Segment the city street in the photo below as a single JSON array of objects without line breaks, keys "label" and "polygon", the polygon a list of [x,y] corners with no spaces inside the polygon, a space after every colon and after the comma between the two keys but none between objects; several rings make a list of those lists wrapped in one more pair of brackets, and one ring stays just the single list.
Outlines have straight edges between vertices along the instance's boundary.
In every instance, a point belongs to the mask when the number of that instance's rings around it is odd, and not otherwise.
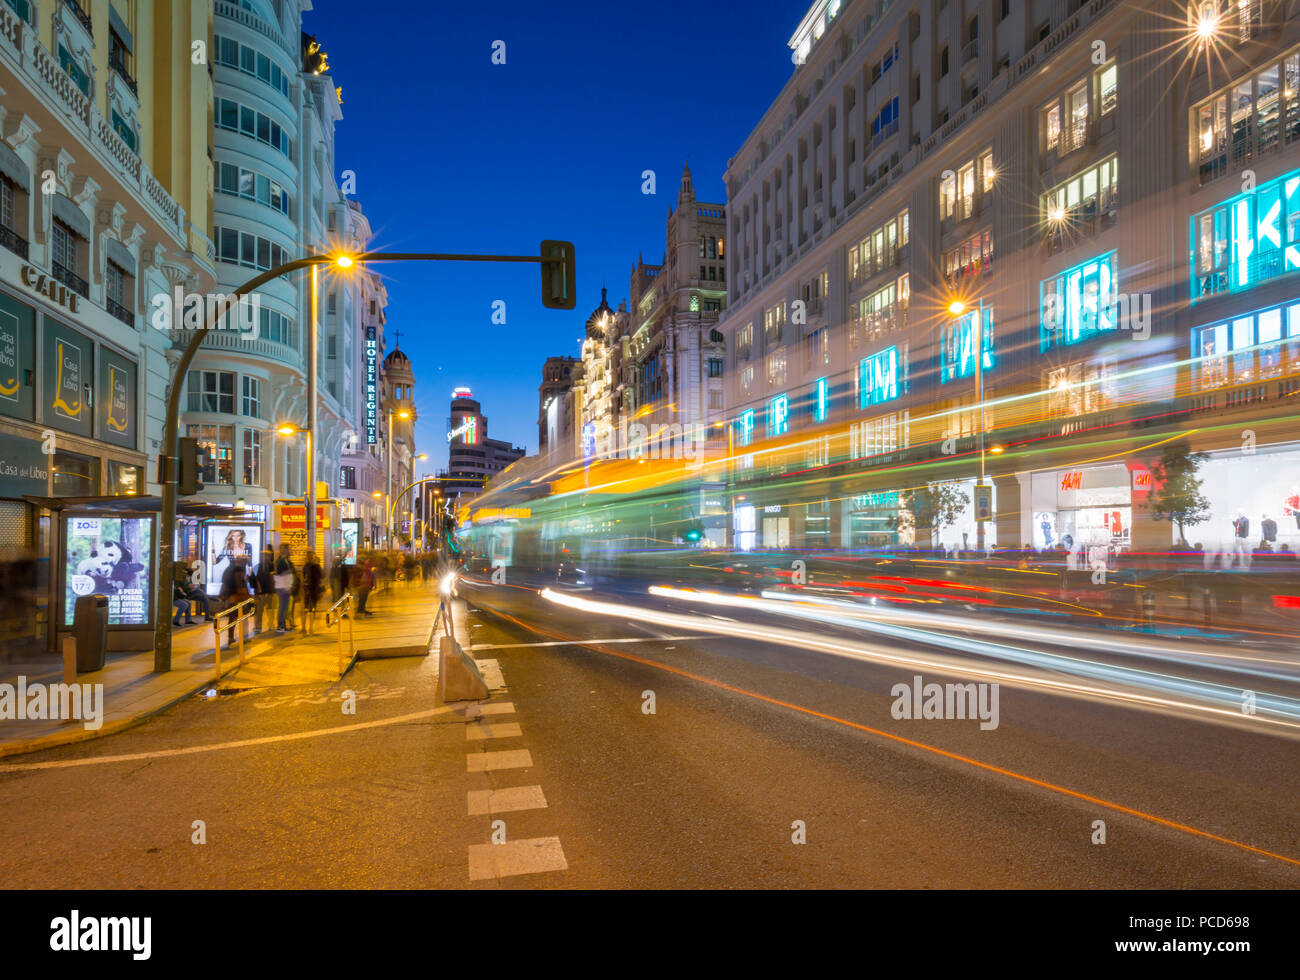
[{"label": "city street", "polygon": [[[0,872],[11,887],[531,887],[1274,888],[1299,884],[1294,739],[1175,715],[1002,687],[999,727],[982,732],[977,721],[898,721],[890,717],[890,686],[911,676],[898,669],[764,644],[600,619],[541,600],[533,591],[467,586],[475,657],[497,662],[505,685],[482,707],[442,708],[436,701],[436,657],[360,662],[340,685],[263,688],[191,700],[127,733],[102,741],[15,758],[0,770],[0,813],[9,837]],[[526,765],[467,772],[467,758],[527,752]],[[468,814],[474,793],[494,792],[492,813]],[[494,832],[526,845],[527,854],[491,842]],[[345,690],[356,692],[356,716],[341,713]],[[203,821],[206,844],[193,843],[194,821]],[[1097,819],[1105,822],[1105,844],[1092,843]],[[642,711],[653,691],[654,714]]]}]

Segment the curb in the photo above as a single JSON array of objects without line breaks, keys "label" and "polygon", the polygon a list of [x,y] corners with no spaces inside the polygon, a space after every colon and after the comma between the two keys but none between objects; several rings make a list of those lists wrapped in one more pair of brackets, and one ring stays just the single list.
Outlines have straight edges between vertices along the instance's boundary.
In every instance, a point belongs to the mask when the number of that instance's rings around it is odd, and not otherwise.
[{"label": "curb", "polygon": [[[82,728],[33,737],[22,741],[0,742],[0,758],[30,753],[109,736],[129,729],[167,710],[192,696],[213,683],[218,683],[241,666],[237,661],[221,673],[219,678],[208,677],[190,688],[162,703],[125,718],[103,724],[99,729],[89,730]],[[251,658],[246,654],[245,661]]]}]

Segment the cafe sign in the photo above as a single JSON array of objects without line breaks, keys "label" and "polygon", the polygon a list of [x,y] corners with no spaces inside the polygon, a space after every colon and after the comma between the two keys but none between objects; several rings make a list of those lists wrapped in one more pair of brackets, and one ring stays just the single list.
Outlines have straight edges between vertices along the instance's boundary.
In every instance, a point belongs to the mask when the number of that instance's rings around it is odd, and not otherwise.
[{"label": "cafe sign", "polygon": [[32,266],[25,264],[21,266],[20,274],[24,284],[38,294],[65,308],[72,313],[78,312],[78,305],[81,298],[75,291]]}]

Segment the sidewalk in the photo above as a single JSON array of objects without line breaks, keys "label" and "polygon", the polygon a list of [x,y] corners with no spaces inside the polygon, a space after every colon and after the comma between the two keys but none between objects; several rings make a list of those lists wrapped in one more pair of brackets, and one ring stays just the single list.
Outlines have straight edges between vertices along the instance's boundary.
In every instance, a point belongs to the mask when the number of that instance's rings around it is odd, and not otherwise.
[{"label": "sidewalk", "polygon": [[[237,647],[227,646],[223,635],[221,682],[216,682],[212,626],[207,623],[173,633],[172,671],[154,674],[154,653],[109,654],[104,670],[77,675],[77,685],[103,685],[101,726],[89,730],[81,720],[0,719],[0,757],[36,751],[112,734],[140,723],[206,688],[246,688],[334,682],[340,678],[336,628],[324,626],[325,598],[311,634],[303,637],[301,628],[282,634],[271,631],[245,640],[245,665],[240,667]],[[439,599],[434,585],[417,583],[374,592],[367,603],[374,615],[358,617],[353,625],[355,650],[427,647]],[[30,691],[34,685],[62,685],[62,659],[46,658],[0,664],[0,684],[16,686],[21,675]],[[344,674],[353,662],[346,619],[343,624]]]}]

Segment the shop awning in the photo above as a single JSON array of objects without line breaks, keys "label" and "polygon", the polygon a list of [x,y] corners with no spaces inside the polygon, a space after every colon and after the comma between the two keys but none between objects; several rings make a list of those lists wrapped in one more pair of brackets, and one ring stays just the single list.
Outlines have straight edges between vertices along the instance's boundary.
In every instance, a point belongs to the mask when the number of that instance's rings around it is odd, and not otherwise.
[{"label": "shop awning", "polygon": [[[29,503],[53,511],[84,511],[117,510],[139,513],[161,512],[161,497],[147,495],[125,496],[51,497],[28,495],[23,498]],[[177,506],[177,515],[194,519],[214,519],[259,521],[260,512],[199,501],[180,501]]]}]

